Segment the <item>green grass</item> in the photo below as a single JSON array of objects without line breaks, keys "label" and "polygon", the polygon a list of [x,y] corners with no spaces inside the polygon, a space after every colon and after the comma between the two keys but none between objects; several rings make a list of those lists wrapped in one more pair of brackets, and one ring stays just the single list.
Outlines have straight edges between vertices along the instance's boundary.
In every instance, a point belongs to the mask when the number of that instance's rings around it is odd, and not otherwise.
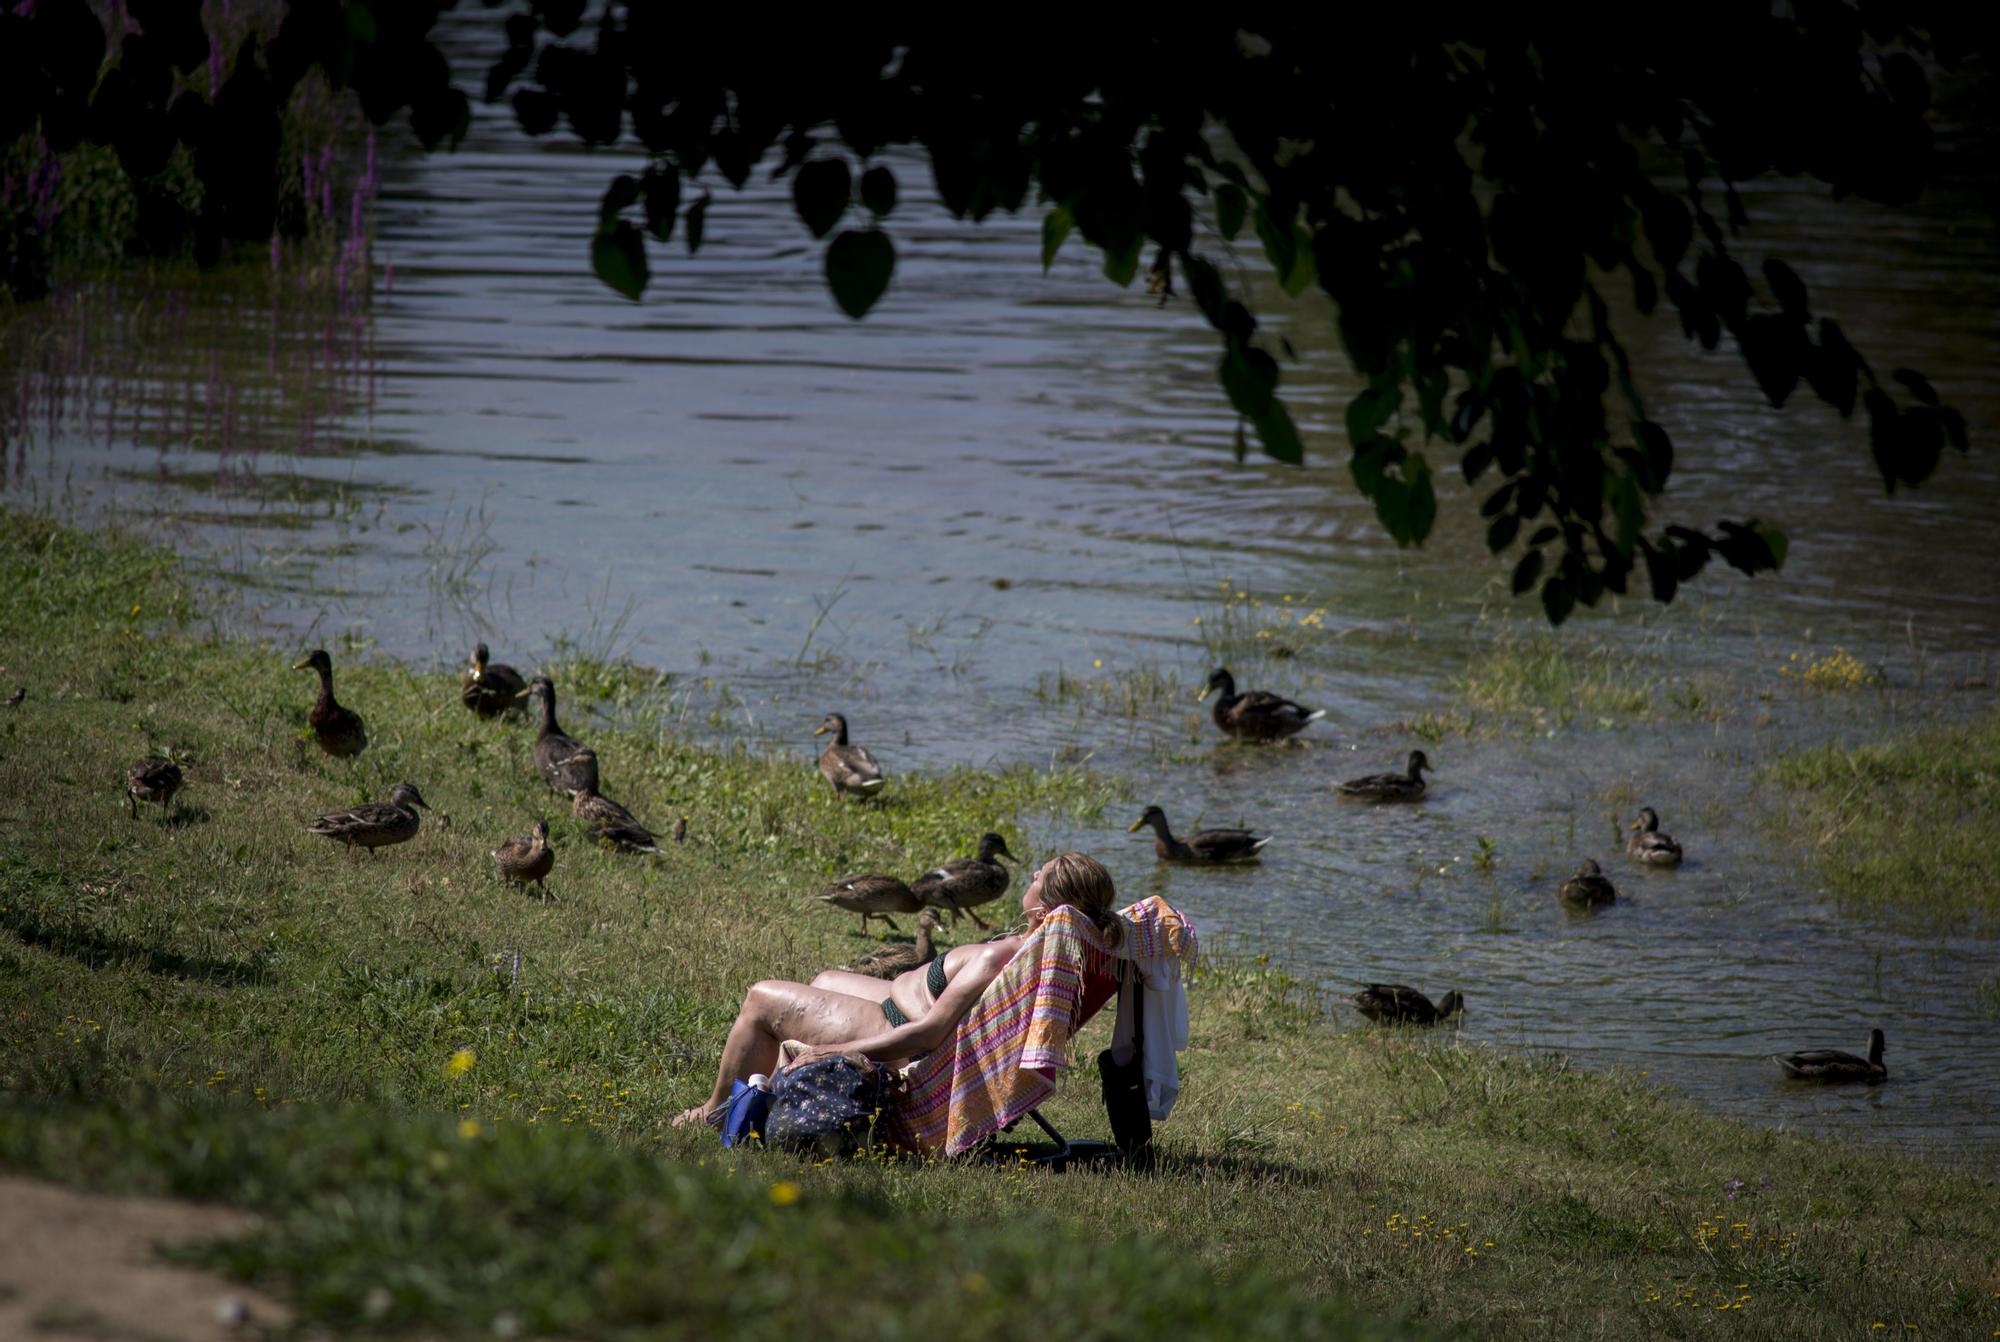
[{"label": "green grass", "polygon": [[1827,744],[1782,757],[1770,766],[1769,775],[1793,794],[1795,803],[1787,830],[1805,842],[1814,870],[1832,893],[1847,906],[1913,916],[1946,924],[2000,921],[2000,883],[1995,882],[1995,844],[2000,841],[2000,712],[1991,712],[1972,722],[1855,747]]},{"label": "green grass", "polygon": [[[1250,946],[1221,954],[1192,990],[1194,1037],[1155,1175],[876,1161],[816,1166],[773,1155],[732,1156],[665,1119],[706,1092],[723,1032],[750,980],[806,976],[862,947],[854,921],[808,899],[828,877],[866,866],[911,873],[997,827],[1026,858],[1051,814],[1090,817],[1124,797],[1117,783],[1082,769],[899,777],[879,805],[835,804],[805,758],[691,747],[631,702],[611,726],[579,695],[564,723],[599,749],[607,790],[661,828],[687,813],[690,841],[652,862],[593,851],[535,781],[521,724],[476,722],[456,704],[454,679],[335,654],[340,695],[368,718],[373,742],[356,766],[320,762],[297,748],[312,678],[288,669],[297,651],[207,635],[173,559],[114,536],[83,536],[19,514],[0,516],[0,681],[30,689],[0,728],[0,1165],[84,1184],[218,1199],[262,1210],[263,1229],[202,1256],[290,1299],[310,1327],[488,1337],[497,1319],[568,1338],[807,1331],[814,1336],[1013,1336],[1038,1325],[1089,1338],[1167,1329],[1228,1337],[1402,1335],[1408,1324],[1474,1336],[1692,1336],[1723,1325],[1744,1338],[1832,1338],[1916,1322],[1926,1335],[1987,1335],[2000,1326],[2000,1198],[1990,1177],[1704,1116],[1637,1078],[1337,1021],[1323,998]],[[439,811],[413,843],[357,860],[302,832],[304,818],[408,777]],[[559,854],[547,902],[499,886],[486,853],[551,811]],[[124,813],[123,768],[152,748],[182,756],[189,781],[172,818]],[[1110,1024],[1101,1018],[1077,1044],[1083,1064],[1047,1109],[1072,1134],[1105,1131],[1090,1059]],[[619,676],[595,685],[617,707]]]}]

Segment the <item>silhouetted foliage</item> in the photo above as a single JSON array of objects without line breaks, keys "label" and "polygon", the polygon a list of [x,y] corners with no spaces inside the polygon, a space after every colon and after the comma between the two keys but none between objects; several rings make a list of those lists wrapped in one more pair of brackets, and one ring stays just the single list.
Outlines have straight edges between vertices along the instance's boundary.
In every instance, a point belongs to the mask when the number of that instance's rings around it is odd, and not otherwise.
[{"label": "silhouetted foliage", "polygon": [[[1668,485],[1676,449],[1647,407],[1609,314],[1608,286],[1627,285],[1641,314],[1670,303],[1687,338],[1711,349],[1730,337],[1771,405],[1784,406],[1801,385],[1845,416],[1862,407],[1886,488],[1925,481],[1947,445],[1966,450],[1966,422],[1913,370],[1880,377],[1784,261],[1741,254],[1749,216],[1735,184],[1768,173],[1815,177],[1841,196],[1907,203],[1921,191],[1931,154],[1929,61],[1953,62],[1973,40],[1907,5],[1801,0],[1788,6],[1669,5],[1606,20],[1413,5],[1242,20],[1207,13],[1141,27],[1127,17],[1067,12],[1056,26],[880,11],[792,14],[678,6],[535,3],[494,23],[505,44],[484,85],[531,136],[565,131],[589,145],[640,144],[650,166],[606,189],[590,262],[603,283],[636,300],[648,282],[647,238],[702,246],[711,178],[740,189],[755,170],[790,182],[801,225],[824,244],[827,287],[843,312],[862,319],[889,289],[897,256],[886,226],[899,194],[885,150],[919,150],[946,210],[963,219],[1041,207],[1044,268],[1073,234],[1099,253],[1106,278],[1129,286],[1146,262],[1152,292],[1187,294],[1216,333],[1220,388],[1267,455],[1298,463],[1305,446],[1281,392],[1281,364],[1243,294],[1216,265],[1217,243],[1255,244],[1287,295],[1318,286],[1334,301],[1341,344],[1367,384],[1345,411],[1353,478],[1399,544],[1422,542],[1437,515],[1433,453],[1452,454],[1482,500],[1490,550],[1515,554],[1514,592],[1537,590],[1552,623],[1642,577],[1661,602],[1716,558],[1750,575],[1783,564],[1786,538],[1758,518],[1648,530],[1649,502]],[[81,2],[45,3],[28,19],[0,19],[1,139],[41,123],[114,141],[134,173],[158,159],[163,136],[195,145],[207,194],[197,231],[245,239],[271,227],[262,165],[270,109],[310,63],[355,91],[376,123],[406,107],[427,145],[456,135],[466,116],[428,33],[433,5],[292,3],[264,55],[250,47],[213,101],[172,87],[206,52],[193,4],[132,3],[145,35],[88,91],[104,52],[102,31]],[[105,99],[158,116],[104,115]]]}]

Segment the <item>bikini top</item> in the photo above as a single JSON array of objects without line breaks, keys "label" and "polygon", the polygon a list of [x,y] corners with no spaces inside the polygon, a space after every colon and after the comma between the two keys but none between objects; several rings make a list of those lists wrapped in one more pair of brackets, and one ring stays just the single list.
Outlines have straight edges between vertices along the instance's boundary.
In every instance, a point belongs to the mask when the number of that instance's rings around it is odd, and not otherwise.
[{"label": "bikini top", "polygon": [[934,1000],[942,996],[948,983],[945,967],[945,956],[939,952],[929,963],[927,983]]}]

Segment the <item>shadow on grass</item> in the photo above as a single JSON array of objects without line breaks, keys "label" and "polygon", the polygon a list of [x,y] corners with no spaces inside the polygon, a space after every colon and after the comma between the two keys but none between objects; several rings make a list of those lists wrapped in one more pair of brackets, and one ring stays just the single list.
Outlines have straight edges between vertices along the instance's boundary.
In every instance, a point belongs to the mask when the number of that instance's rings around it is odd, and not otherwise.
[{"label": "shadow on grass", "polygon": [[43,919],[35,909],[0,907],[0,925],[18,937],[23,944],[77,961],[90,969],[132,965],[154,975],[208,982],[228,986],[260,984],[268,980],[267,970],[261,964],[186,954],[81,927]]}]

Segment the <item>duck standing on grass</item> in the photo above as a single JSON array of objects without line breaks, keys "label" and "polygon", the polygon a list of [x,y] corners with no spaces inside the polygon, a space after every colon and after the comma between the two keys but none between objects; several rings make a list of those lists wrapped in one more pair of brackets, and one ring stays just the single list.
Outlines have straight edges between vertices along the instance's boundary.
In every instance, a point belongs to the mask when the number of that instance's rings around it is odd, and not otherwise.
[{"label": "duck standing on grass", "polygon": [[621,804],[598,793],[594,789],[578,790],[572,796],[572,816],[587,825],[595,837],[621,851],[644,854],[660,854],[656,836]]},{"label": "duck standing on grass", "polygon": [[1463,998],[1457,990],[1448,991],[1436,1004],[1418,990],[1402,984],[1371,984],[1348,999],[1368,1018],[1378,1023],[1402,1023],[1428,1027],[1464,1010]]},{"label": "duck standing on grass", "polygon": [[1187,863],[1217,863],[1256,859],[1270,838],[1257,836],[1249,830],[1222,828],[1199,830],[1182,839],[1172,835],[1163,811],[1159,806],[1148,806],[1140,818],[1129,827],[1128,832],[1134,833],[1148,825],[1153,829],[1156,855],[1163,860]]},{"label": "duck standing on grass", "polygon": [[848,971],[882,979],[892,979],[901,974],[929,963],[935,958],[934,934],[942,928],[942,921],[934,911],[926,908],[918,917],[918,930],[914,944],[880,946],[866,952],[844,968]]},{"label": "duck standing on grass", "polygon": [[812,735],[817,736],[830,732],[834,733],[834,739],[818,757],[819,770],[832,787],[836,796],[872,797],[883,789],[885,780],[878,762],[867,748],[849,743],[847,719],[839,713],[829,713]]},{"label": "duck standing on grass", "polygon": [[128,772],[126,789],[132,818],[136,819],[138,801],[158,802],[164,817],[170,800],[183,785],[183,774],[177,764],[164,759],[147,759],[134,764]]},{"label": "duck standing on grass", "polygon": [[320,680],[320,693],[307,719],[314,736],[324,753],[335,758],[350,758],[360,753],[367,745],[367,735],[361,717],[352,710],[339,704],[334,695],[330,655],[323,649],[317,649],[295,664],[293,669],[311,669],[317,672]]},{"label": "duck standing on grass", "polygon": [[966,914],[981,928],[990,930],[990,926],[974,911],[974,907],[998,899],[1007,889],[1011,875],[998,857],[1014,858],[1001,835],[989,832],[982,837],[977,857],[955,859],[927,872],[910,885],[911,892],[923,903],[950,912],[955,923],[960,912]]},{"label": "duck standing on grass", "polygon": [[539,676],[529,683],[529,693],[540,695],[542,700],[542,720],[533,748],[534,758],[547,785],[551,790],[571,796],[581,791],[596,792],[599,786],[598,763],[594,751],[564,734],[557,722],[555,688],[547,676]]},{"label": "duck standing on grass", "polygon": [[1423,770],[1433,767],[1422,750],[1410,752],[1404,774],[1387,773],[1368,775],[1338,783],[1335,789],[1340,796],[1374,802],[1411,802],[1421,799],[1427,790],[1426,780],[1422,776]]},{"label": "duck standing on grass", "polygon": [[1679,865],[1684,857],[1680,843],[1659,831],[1660,818],[1651,807],[1641,808],[1636,820],[1630,825],[1626,845],[1628,856],[1642,865],[1662,867],[1674,867]]},{"label": "duck standing on grass", "polygon": [[905,882],[893,876],[880,873],[865,873],[844,879],[818,895],[818,899],[835,907],[861,915],[861,933],[866,935],[870,918],[879,918],[896,931],[901,931],[890,915],[894,913],[918,913],[924,909],[924,904]]},{"label": "duck standing on grass", "polygon": [[1607,906],[1616,902],[1615,888],[1595,860],[1586,859],[1580,866],[1576,874],[1564,881],[1559,889],[1559,898],[1566,905],[1579,908],[1591,908]]},{"label": "duck standing on grass", "polygon": [[1774,1055],[1774,1059],[1789,1077],[1794,1079],[1828,1083],[1862,1082],[1876,1084],[1886,1080],[1887,1073],[1883,1058],[1885,1050],[1885,1034],[1880,1028],[1870,1031],[1868,1053],[1865,1059],[1840,1050],[1828,1049],[1804,1051],[1786,1055]]},{"label": "duck standing on grass", "polygon": [[538,892],[546,896],[544,880],[554,866],[555,854],[549,843],[549,832],[546,820],[537,820],[529,837],[510,839],[494,850],[491,856],[503,880],[518,885],[535,884]]},{"label": "duck standing on grass", "polygon": [[1219,690],[1220,694],[1212,710],[1212,717],[1217,727],[1230,736],[1252,741],[1267,742],[1290,737],[1325,715],[1325,710],[1310,710],[1295,702],[1262,690],[1236,693],[1232,674],[1225,668],[1218,668],[1209,677],[1198,699],[1203,700]]},{"label": "duck standing on grass", "polygon": [[358,846],[370,851],[407,841],[419,832],[417,808],[430,809],[413,783],[403,782],[396,785],[388,802],[364,803],[349,810],[319,815],[307,827],[308,831],[340,842],[351,848]]},{"label": "duck standing on grass", "polygon": [[481,719],[490,719],[510,710],[518,710],[529,689],[522,676],[509,665],[490,662],[487,644],[479,642],[461,678],[461,702]]}]

